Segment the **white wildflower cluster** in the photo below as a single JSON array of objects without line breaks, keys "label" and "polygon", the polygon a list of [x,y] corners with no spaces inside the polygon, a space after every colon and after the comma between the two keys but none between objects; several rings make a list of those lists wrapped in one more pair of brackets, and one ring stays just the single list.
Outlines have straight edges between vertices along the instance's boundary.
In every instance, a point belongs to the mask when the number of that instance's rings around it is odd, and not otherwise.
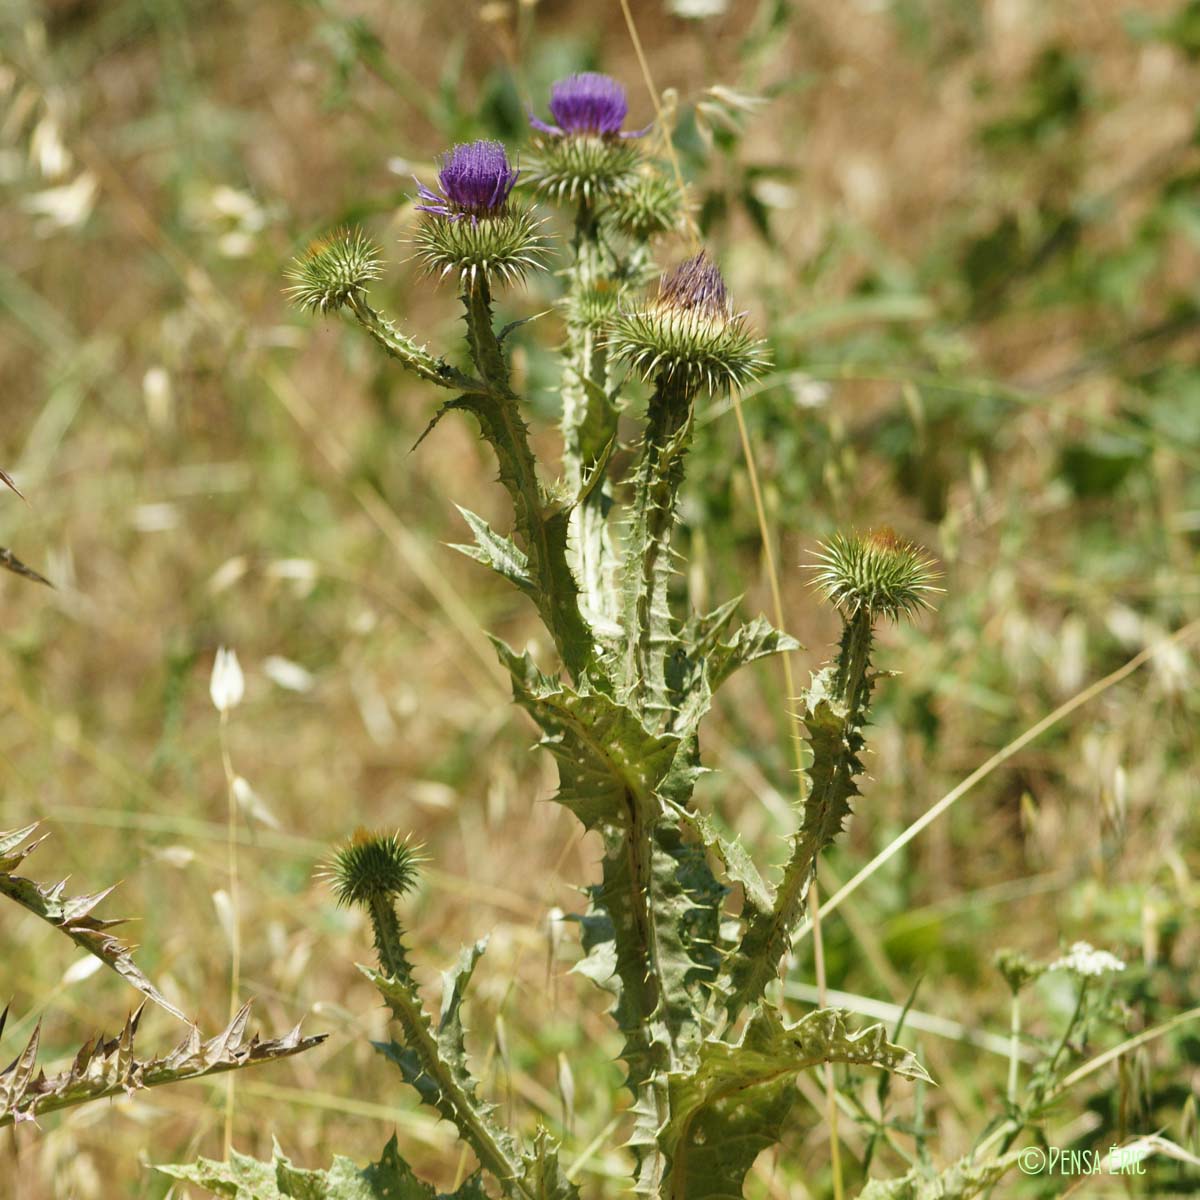
[{"label": "white wildflower cluster", "polygon": [[1079,941],[1072,945],[1068,954],[1051,963],[1048,970],[1069,970],[1080,976],[1089,977],[1098,977],[1107,973],[1124,971],[1127,965],[1114,955],[1106,951],[1096,949],[1087,942]]}]

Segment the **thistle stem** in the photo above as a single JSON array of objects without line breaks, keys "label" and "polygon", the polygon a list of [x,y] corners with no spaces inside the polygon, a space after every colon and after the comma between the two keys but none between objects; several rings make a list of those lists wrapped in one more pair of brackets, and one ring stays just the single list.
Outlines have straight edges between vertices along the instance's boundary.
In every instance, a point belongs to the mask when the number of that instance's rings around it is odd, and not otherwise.
[{"label": "thistle stem", "polygon": [[507,1196],[524,1200],[534,1200],[535,1193],[526,1181],[523,1165],[509,1153],[500,1139],[480,1116],[474,1099],[464,1091],[463,1085],[446,1063],[410,976],[401,976],[385,979],[373,977],[394,1017],[403,1031],[406,1045],[417,1057],[424,1072],[437,1088],[439,1111],[452,1118],[460,1133],[473,1150],[482,1166],[494,1176]]},{"label": "thistle stem", "polygon": [[594,325],[571,318],[584,295],[604,277],[604,261],[595,209],[587,199],[577,209],[573,247],[574,259],[569,275],[567,338],[561,391],[564,475],[575,503],[571,516],[571,538],[581,590],[588,610],[614,618],[607,585],[614,551],[606,530],[606,517],[612,501],[607,483],[595,473],[603,470],[604,456],[616,437],[618,413],[608,394],[608,352]]},{"label": "thistle stem", "polygon": [[479,421],[483,435],[495,452],[500,466],[500,480],[512,498],[517,528],[523,539],[536,585],[535,604],[568,670],[577,680],[594,661],[594,646],[591,631],[579,610],[577,585],[567,561],[567,513],[549,513],[536,472],[536,463],[517,397],[511,388],[508,369],[493,326],[489,287],[485,278],[479,277],[462,292],[471,355],[487,389],[486,394],[462,398]]},{"label": "thistle stem", "polygon": [[859,608],[845,623],[837,660],[834,682],[834,695],[847,704],[853,713],[861,712],[866,706],[869,690],[867,672],[873,637],[873,632],[870,612],[865,608]]},{"label": "thistle stem", "polygon": [[411,969],[402,940],[403,931],[396,914],[393,900],[388,895],[373,895],[369,901],[369,914],[373,929],[376,948],[381,966],[385,973],[392,977],[411,981]]},{"label": "thistle stem", "polygon": [[627,641],[622,676],[623,689],[651,724],[661,721],[669,707],[666,679],[666,660],[673,640],[667,585],[671,574],[670,545],[680,487],[684,479],[685,457],[691,440],[694,390],[688,383],[661,374],[649,403],[641,462],[637,470],[623,585],[624,628]]},{"label": "thistle stem", "polygon": [[450,367],[445,361],[435,357],[400,331],[380,313],[369,305],[363,296],[356,293],[347,302],[347,306],[362,327],[385,352],[419,377],[443,387],[463,391],[486,391],[485,386]]}]

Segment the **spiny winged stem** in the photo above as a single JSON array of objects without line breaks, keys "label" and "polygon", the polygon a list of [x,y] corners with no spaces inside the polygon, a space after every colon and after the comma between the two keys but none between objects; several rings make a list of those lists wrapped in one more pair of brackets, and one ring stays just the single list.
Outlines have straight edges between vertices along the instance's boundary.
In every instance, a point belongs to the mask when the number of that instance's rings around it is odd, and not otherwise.
[{"label": "spiny winged stem", "polygon": [[412,980],[411,965],[408,959],[403,941],[403,929],[397,916],[394,901],[388,896],[376,894],[368,899],[368,911],[374,934],[374,940],[380,964],[385,973],[391,977]]},{"label": "spiny winged stem", "polygon": [[665,668],[673,639],[668,594],[671,566],[671,537],[676,517],[678,494],[684,478],[685,459],[692,437],[694,386],[686,379],[663,372],[659,376],[649,404],[642,456],[635,479],[635,492],[629,526],[623,586],[624,625],[627,640],[621,680],[632,702],[642,713],[649,729],[658,726],[671,708]]},{"label": "spiny winged stem", "polygon": [[859,609],[845,624],[836,664],[832,699],[848,706],[848,721],[859,727],[863,722],[869,702],[871,683],[868,671],[873,632],[871,615],[867,609]]},{"label": "spiny winged stem", "polygon": [[369,304],[361,293],[355,293],[347,301],[347,306],[362,327],[385,352],[421,378],[444,387],[467,391],[480,390],[480,385],[449,366],[444,360],[437,358],[404,334]]},{"label": "spiny winged stem", "polygon": [[374,980],[404,1035],[406,1048],[412,1051],[419,1063],[422,1076],[433,1085],[438,1109],[451,1120],[479,1159],[481,1165],[497,1179],[506,1195],[521,1200],[535,1200],[535,1194],[525,1181],[520,1164],[507,1150],[502,1136],[480,1115],[477,1104],[447,1063],[410,977]]},{"label": "spiny winged stem", "polygon": [[613,501],[604,475],[605,458],[616,440],[618,411],[609,394],[609,358],[600,326],[583,310],[599,289],[613,286],[608,278],[596,212],[592,201],[584,199],[577,210],[573,247],[574,259],[569,271],[567,336],[561,389],[564,474],[574,503],[570,530],[576,570],[584,603],[589,611],[613,620],[608,583],[614,552],[605,522]]},{"label": "spiny winged stem", "polygon": [[861,731],[866,719],[872,685],[869,668],[872,639],[871,611],[864,606],[844,619],[842,638],[834,665],[818,673],[805,700],[804,724],[808,732],[812,759],[807,771],[809,786],[800,827],[793,838],[792,850],[770,911],[753,914],[730,970],[732,987],[726,1003],[730,1017],[760,999],[766,987],[775,979],[801,919],[820,853],[834,841],[850,811],[849,800],[859,792],[855,780],[862,768],[859,755],[865,743]]},{"label": "spiny winged stem", "polygon": [[494,330],[488,282],[480,277],[462,293],[471,356],[489,391],[483,396],[466,398],[499,462],[500,479],[512,498],[517,528],[525,542],[531,570],[536,582],[535,603],[568,671],[578,680],[587,670],[595,655],[592,634],[579,609],[577,586],[567,561],[567,511],[551,512],[536,474],[536,461],[528,440],[528,429],[520,413],[518,397],[512,391],[502,348]]}]

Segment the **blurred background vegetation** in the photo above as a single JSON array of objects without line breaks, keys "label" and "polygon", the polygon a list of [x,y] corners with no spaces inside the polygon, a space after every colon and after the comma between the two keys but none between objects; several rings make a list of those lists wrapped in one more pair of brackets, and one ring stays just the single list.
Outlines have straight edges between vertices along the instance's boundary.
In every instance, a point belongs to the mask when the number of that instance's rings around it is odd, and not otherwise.
[{"label": "blurred background vegetation", "polygon": [[[453,500],[504,524],[505,503],[471,428],[452,419],[409,455],[436,402],[346,327],[296,317],[281,296],[283,265],[316,234],[345,221],[364,223],[394,264],[374,295],[437,348],[458,337],[454,294],[419,277],[404,245],[413,181],[451,141],[489,134],[519,146],[554,77],[598,67],[626,82],[635,125],[654,115],[617,2],[432,3],[408,0],[6,0],[0,8],[0,459],[29,499],[0,496],[0,542],[55,582],[53,593],[6,575],[0,675],[0,828],[44,817],[56,835],[39,868],[86,890],[125,880],[108,910],[138,914],[141,966],[211,1030],[225,1017],[229,944],[214,893],[225,887],[223,775],[207,679],[217,645],[236,647],[249,683],[230,730],[234,765],[255,790],[241,829],[243,984],[264,1027],[330,1031],[319,1051],[240,1077],[235,1144],[261,1156],[274,1134],[296,1162],[375,1158],[392,1131],[426,1177],[448,1186],[463,1170],[446,1125],[434,1126],[362,1037],[385,1026],[375,995],[352,964],[369,956],[369,932],[312,877],[329,846],[360,824],[410,829],[430,847],[428,882],[407,913],[430,985],[463,942],[491,929],[492,946],[475,987],[474,1048],[501,1105],[562,1130],[570,1162],[605,1131],[617,1068],[601,995],[570,974],[576,936],[552,915],[578,910],[599,849],[553,804],[551,762],[536,754],[480,625],[520,645],[534,632],[530,609],[486,572],[444,547],[465,537]],[[843,0],[635,0],[654,83],[666,90],[700,223],[741,304],[768,335],[777,369],[744,399],[772,524],[780,532],[786,618],[816,666],[837,631],[802,571],[818,537],[886,522],[931,548],[945,566],[940,611],[885,637],[869,784],[824,880],[833,888],[970,771],[1061,702],[1198,614],[1200,595],[1200,4],[1193,0]],[[831,988],[901,1005],[950,1023],[940,1034],[909,1030],[939,1083],[916,1113],[941,1160],[964,1152],[1003,1094],[1005,1061],[970,1038],[1007,1029],[1006,991],[990,960],[1000,946],[1047,956],[1079,937],[1125,956],[1129,1033],[1196,1003],[1200,974],[1196,660],[1183,645],[1160,654],[997,770],[830,918],[825,934]],[[166,1194],[144,1163],[220,1153],[221,1081],[78,1110],[0,1138],[0,1192],[27,1200]],[[771,661],[732,683],[709,722],[704,803],[772,862],[794,822],[784,688]],[[744,590],[748,615],[770,608],[744,461],[732,417],[721,403],[704,412],[683,509],[694,594],[714,604]],[[47,1063],[124,1020],[129,995],[115,978],[78,979],[70,947],[17,909],[0,913],[1,994],[14,997],[14,1046],[42,1013]],[[1056,1144],[1105,1147],[1127,1128],[1190,1141],[1185,1105],[1200,1076],[1200,1028],[1190,1027],[1094,1080]],[[828,1147],[816,1084],[807,1122],[755,1170],[754,1196],[826,1196]],[[516,333],[518,366],[548,420],[555,316]],[[1057,975],[1041,982],[1033,1032],[1048,1032],[1072,999]],[[1200,1192],[1196,1173],[1167,1163],[1144,1185],[1157,1195]],[[553,280],[503,299],[512,317],[545,310]],[[792,978],[798,1013],[812,996],[811,942],[802,943]],[[580,1178],[594,1195],[619,1164],[591,1154]],[[1011,1180],[1002,1194],[1059,1194],[1062,1179]],[[178,1037],[165,1014],[152,1013],[142,1048]],[[860,1179],[863,1138],[848,1126],[848,1180]]]}]

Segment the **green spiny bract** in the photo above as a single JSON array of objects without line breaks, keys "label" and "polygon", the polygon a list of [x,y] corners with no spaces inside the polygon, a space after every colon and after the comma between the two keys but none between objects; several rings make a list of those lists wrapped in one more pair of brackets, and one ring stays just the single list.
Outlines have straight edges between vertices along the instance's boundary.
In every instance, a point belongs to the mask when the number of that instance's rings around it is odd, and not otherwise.
[{"label": "green spiny bract", "polygon": [[367,904],[378,899],[397,899],[412,890],[417,884],[419,864],[423,861],[419,847],[411,845],[407,837],[402,839],[396,833],[373,833],[360,828],[336,854],[323,873],[333,888],[339,905]]},{"label": "green spiny bract", "polygon": [[882,617],[896,620],[903,616],[913,616],[922,609],[931,607],[930,597],[941,590],[934,585],[938,575],[934,561],[916,546],[885,527],[862,535],[835,535],[817,556],[814,585],[848,617],[864,611],[872,620]]},{"label": "green spiny bract", "polygon": [[531,211],[507,205],[503,210],[487,218],[453,221],[435,214],[424,216],[414,238],[418,258],[430,274],[438,278],[453,277],[463,285],[474,288],[483,280],[512,284],[523,280],[527,273],[543,266],[548,248],[547,240],[541,232],[542,222]]},{"label": "green spiny bract", "polygon": [[326,238],[313,242],[305,255],[295,260],[286,276],[295,282],[285,290],[294,303],[306,310],[322,314],[334,311],[362,297],[370,283],[379,278],[382,272],[382,263],[377,249],[360,229],[341,229]]},{"label": "green spiny bract", "polygon": [[678,230],[684,221],[685,200],[675,180],[656,171],[651,170],[639,172],[623,186],[606,197],[605,214],[620,232],[637,241],[644,242]]},{"label": "green spiny bract", "polygon": [[370,917],[380,963],[388,977],[411,981],[411,969],[403,939],[404,931],[396,912],[396,901],[415,887],[417,880],[417,866],[421,860],[419,850],[394,833],[373,833],[360,828],[337,853],[322,873],[333,889],[339,904],[362,906]]},{"label": "green spiny bract", "polygon": [[618,194],[634,183],[642,154],[633,143],[596,136],[582,136],[570,138],[545,137],[534,142],[534,158],[530,165],[529,182],[539,193],[560,203],[591,202]]}]

